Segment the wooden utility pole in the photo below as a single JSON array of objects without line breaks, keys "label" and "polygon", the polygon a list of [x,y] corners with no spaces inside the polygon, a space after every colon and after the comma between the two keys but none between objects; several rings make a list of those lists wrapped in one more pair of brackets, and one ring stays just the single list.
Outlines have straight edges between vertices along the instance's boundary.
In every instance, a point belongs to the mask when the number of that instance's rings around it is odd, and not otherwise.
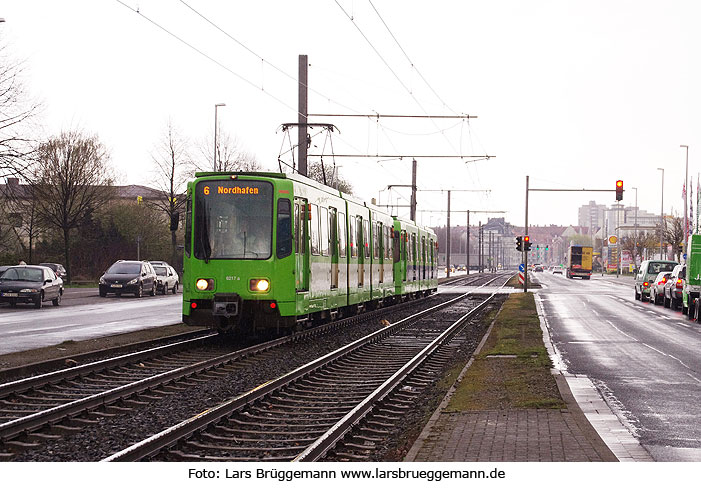
[{"label": "wooden utility pole", "polygon": [[298,173],[307,177],[307,162],[308,140],[307,126],[308,104],[308,55],[299,55],[298,108]]}]

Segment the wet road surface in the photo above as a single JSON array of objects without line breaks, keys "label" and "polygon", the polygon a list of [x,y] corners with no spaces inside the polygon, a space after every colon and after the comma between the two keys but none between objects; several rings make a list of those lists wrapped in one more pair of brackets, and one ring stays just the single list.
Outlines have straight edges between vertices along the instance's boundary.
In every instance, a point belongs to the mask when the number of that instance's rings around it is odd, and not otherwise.
[{"label": "wet road surface", "polygon": [[632,280],[595,277],[590,280],[568,279],[561,276],[545,273],[536,275],[545,288],[538,291],[554,343],[568,372],[588,376],[618,415],[657,461],[701,461],[701,333],[701,325],[687,319],[678,311],[634,300]]}]

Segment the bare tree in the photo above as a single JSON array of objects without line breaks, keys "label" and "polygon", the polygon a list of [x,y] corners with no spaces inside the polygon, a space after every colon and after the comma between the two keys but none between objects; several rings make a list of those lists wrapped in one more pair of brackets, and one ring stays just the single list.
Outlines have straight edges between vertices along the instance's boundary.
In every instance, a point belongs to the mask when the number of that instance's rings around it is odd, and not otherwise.
[{"label": "bare tree", "polygon": [[35,143],[27,136],[31,133],[31,122],[38,112],[40,107],[38,103],[29,101],[27,93],[21,79],[22,63],[16,61],[9,55],[7,46],[0,43],[0,178],[11,176],[22,176],[29,166],[31,154]]},{"label": "bare tree", "polygon": [[339,176],[338,167],[325,165],[320,162],[313,162],[308,165],[307,174],[309,178],[348,194],[353,194],[352,184]]},{"label": "bare tree", "polygon": [[176,228],[181,214],[185,206],[184,188],[190,176],[189,171],[192,167],[192,161],[189,156],[188,149],[188,143],[169,122],[162,141],[152,156],[155,166],[154,170],[156,187],[161,196],[160,200],[153,202],[155,208],[165,214],[171,224],[171,244],[172,248],[171,265],[178,267],[177,242]]},{"label": "bare tree", "polygon": [[20,184],[18,179],[10,178],[0,193],[0,202],[4,217],[4,226],[21,248],[23,256],[30,264],[34,262],[34,251],[35,243],[43,231],[38,212],[35,190],[32,186]]},{"label": "bare tree", "polygon": [[46,224],[55,227],[63,233],[65,264],[69,279],[71,278],[70,233],[95,211],[105,205],[112,197],[112,171],[108,164],[108,157],[105,149],[96,136],[87,137],[76,131],[64,132],[40,145],[37,151],[37,160],[32,184],[37,201],[39,216]]},{"label": "bare tree", "polygon": [[681,246],[684,239],[684,227],[683,218],[675,216],[665,221],[666,225],[663,238],[665,242],[673,246],[673,254],[676,258],[680,262],[681,250]]},{"label": "bare tree", "polygon": [[[216,171],[256,171],[262,169],[255,156],[244,149],[237,139],[226,133],[221,133],[217,138],[217,147],[213,152],[213,139],[200,145],[200,157],[199,161],[193,164],[193,173],[197,171],[213,171],[213,161],[216,161]],[[215,159],[211,156],[214,151]]]}]

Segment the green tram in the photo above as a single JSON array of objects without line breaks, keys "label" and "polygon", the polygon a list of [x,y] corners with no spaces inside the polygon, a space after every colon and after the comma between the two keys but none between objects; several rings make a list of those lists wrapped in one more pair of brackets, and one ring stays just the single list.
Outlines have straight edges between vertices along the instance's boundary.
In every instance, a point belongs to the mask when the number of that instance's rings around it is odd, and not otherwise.
[{"label": "green tram", "polygon": [[419,227],[412,221],[401,220],[350,196],[297,174],[256,172],[232,173],[197,173],[194,181],[188,183],[183,278],[183,320],[186,324],[212,326],[223,332],[247,334],[266,329],[290,329],[299,324],[334,318],[428,294],[437,289],[437,238],[432,230]]}]

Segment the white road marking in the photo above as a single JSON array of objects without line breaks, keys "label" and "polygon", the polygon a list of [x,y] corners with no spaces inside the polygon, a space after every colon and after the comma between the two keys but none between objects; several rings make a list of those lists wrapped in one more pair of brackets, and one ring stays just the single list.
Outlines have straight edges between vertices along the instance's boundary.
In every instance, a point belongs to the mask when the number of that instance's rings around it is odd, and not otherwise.
[{"label": "white road marking", "polygon": [[693,375],[688,373],[687,374],[687,375],[699,383],[701,383],[701,380],[700,380]]},{"label": "white road marking", "polygon": [[643,343],[643,345],[664,356],[669,356],[669,355],[649,345],[645,343]]},{"label": "white road marking", "polygon": [[599,316],[599,314],[596,310],[592,309],[592,311],[598,318]]},{"label": "white road marking", "polygon": [[636,338],[624,332],[617,327],[610,321],[605,321],[609,324],[616,330],[623,335],[631,339],[636,342],[639,342]]}]

